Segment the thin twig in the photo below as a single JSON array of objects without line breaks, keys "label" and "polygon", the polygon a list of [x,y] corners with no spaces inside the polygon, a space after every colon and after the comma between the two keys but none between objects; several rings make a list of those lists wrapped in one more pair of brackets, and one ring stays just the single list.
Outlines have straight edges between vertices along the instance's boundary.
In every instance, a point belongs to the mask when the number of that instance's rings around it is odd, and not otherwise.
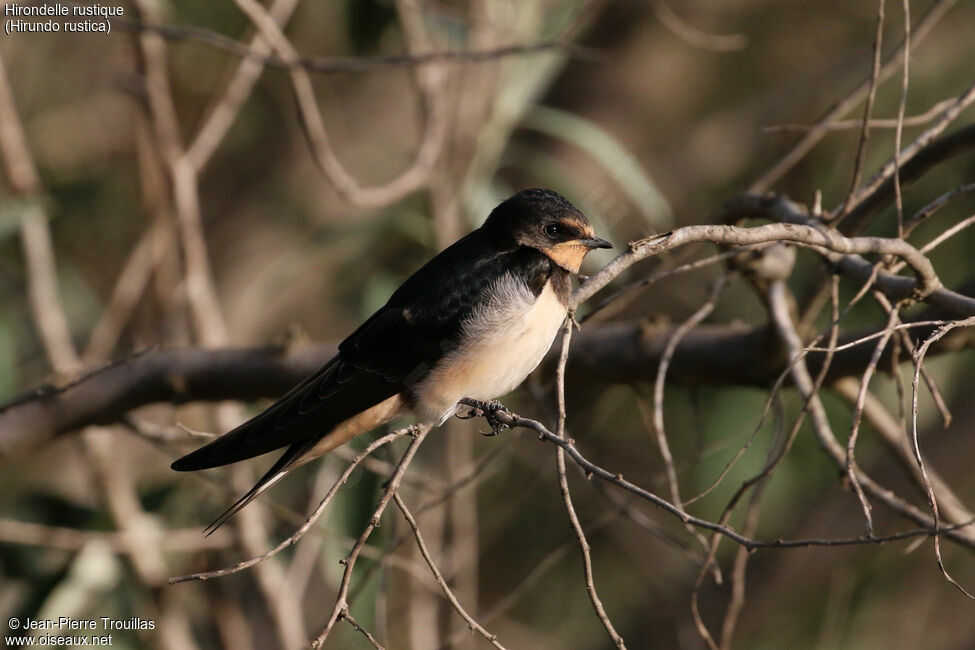
[{"label": "thin twig", "polygon": [[372,646],[378,650],[385,650],[383,646],[375,639],[371,633],[360,625],[346,607],[340,614],[340,618],[346,621],[358,632],[365,636]]},{"label": "thin twig", "polygon": [[[951,423],[952,417],[946,402],[938,387],[935,379],[925,366],[921,367],[921,375],[938,410],[942,417],[943,426],[947,428]],[[892,352],[896,353],[903,349],[912,359],[915,352],[915,345],[913,340],[906,330],[898,328],[896,332],[900,343],[900,348],[895,347]],[[906,397],[900,372],[894,372],[896,385],[901,402],[901,410],[906,411]],[[876,301],[889,313],[893,311],[894,307],[887,297],[878,291],[873,294]],[[891,358],[892,368],[899,369],[899,358],[892,353]],[[906,412],[901,414],[904,419],[904,428],[906,431]]]},{"label": "thin twig", "polygon": [[[719,650],[730,650],[732,646],[733,635],[741,612],[745,606],[747,564],[751,554],[744,547],[739,547],[736,551],[732,572],[731,588],[732,592],[722,624]],[[746,535],[753,536],[758,526],[761,499],[766,483],[761,483],[751,495],[743,531]]]},{"label": "thin twig", "polygon": [[900,153],[909,82],[909,65],[911,50],[910,35],[911,31],[910,18],[910,0],[902,0],[902,7],[904,22],[904,54],[903,58],[901,96],[898,111],[894,145],[894,179],[895,201],[897,216],[897,234],[899,238],[904,238],[904,220],[903,201],[900,174]]},{"label": "thin twig", "polygon": [[615,291],[586,312],[584,316],[578,319],[579,324],[584,324],[612,304],[624,297],[632,297],[634,293],[647,287],[663,279],[679,274],[694,270],[735,257],[748,250],[759,251],[774,244],[758,244],[756,245],[742,246],[696,260],[668,269],[657,272],[649,276],[633,282]]},{"label": "thin twig", "polygon": [[873,533],[873,521],[871,513],[872,508],[860,484],[855,467],[855,448],[862,419],[864,401],[868,390],[871,378],[875,372],[881,356],[886,348],[892,334],[898,317],[898,311],[895,307],[890,312],[886,326],[874,349],[873,353],[860,381],[860,390],[855,403],[852,419],[851,432],[847,442],[845,472],[860,502],[866,522],[868,535]]},{"label": "thin twig", "polygon": [[[955,99],[948,99],[937,102],[924,113],[900,119],[896,117],[888,119],[878,118],[870,119],[868,124],[871,129],[897,129],[899,123],[904,127],[921,126],[930,122],[953,103]],[[819,124],[785,124],[762,127],[763,132],[783,132],[794,131],[807,132],[815,130],[834,131],[861,129],[863,125],[863,119],[856,120],[840,120],[832,122]]]},{"label": "thin twig", "polygon": [[958,223],[942,232],[924,245],[920,250],[924,254],[926,254],[949,239],[970,226],[975,222],[975,215],[971,215]]},{"label": "thin twig", "polygon": [[[757,508],[768,477],[787,452],[805,414],[805,409],[800,415],[788,436],[784,436],[784,412],[781,399],[776,399],[779,395],[778,383],[770,393],[767,405],[774,399],[777,404],[775,434],[772,445],[768,451],[764,469],[755,476],[745,481],[729,501],[719,519],[720,524],[727,525],[740,499],[748,489],[755,485],[750,501],[748,517],[746,523],[752,521],[752,516],[757,516]],[[717,564],[716,557],[722,537],[715,532],[711,538],[705,563],[699,571],[694,583],[691,596],[691,610],[695,626],[699,634],[711,650],[719,650],[718,645],[700,613],[700,591],[703,586],[708,566]],[[737,579],[733,576],[733,594],[728,606],[722,632],[723,643],[730,642],[731,633],[728,629],[737,618],[737,603],[743,602],[743,593],[738,593],[739,588],[736,584],[742,584],[744,568],[739,566],[738,559],[742,551],[749,553],[744,547],[739,547],[733,571],[743,573]],[[755,530],[745,527],[744,534],[752,536]]]},{"label": "thin twig", "polygon": [[477,631],[496,648],[504,650],[504,646],[497,640],[497,635],[491,634],[466,612],[444,579],[439,569],[431,556],[423,539],[416,521],[398,492],[393,491],[393,498],[413,532],[420,552],[451,605],[473,630]]},{"label": "thin twig", "polygon": [[130,319],[149,282],[155,269],[172,242],[172,231],[160,221],[156,220],[149,227],[131,251],[119,273],[109,300],[100,318],[91,331],[83,356],[86,365],[102,362],[110,358],[124,328]]},{"label": "thin twig", "polygon": [[918,327],[926,327],[943,325],[953,321],[939,320],[924,320],[920,321],[913,321],[886,327],[882,330],[860,337],[842,344],[837,344],[832,347],[828,346],[823,347],[814,345],[809,345],[805,347],[806,352],[835,352],[849,349],[851,348],[885,336],[889,332],[896,332],[903,331]]},{"label": "thin twig", "polygon": [[[678,482],[672,454],[667,439],[664,421],[664,389],[667,372],[673,355],[684,336],[710,315],[716,306],[720,296],[730,279],[730,275],[721,275],[714,282],[708,299],[686,320],[674,331],[667,343],[659,363],[653,392],[653,426],[658,447],[665,466],[671,500],[674,505],[683,510]],[[704,550],[708,549],[708,542],[706,538],[687,523],[685,526],[690,533],[696,537]]]},{"label": "thin twig", "polygon": [[[828,132],[826,128],[817,128],[810,131],[798,142],[770,169],[750,187],[750,191],[759,193],[767,191],[807,155]],[[816,123],[821,127],[834,122],[851,111],[863,98],[868,92],[873,78],[872,73],[831,108]],[[928,35],[934,27],[957,2],[957,0],[941,0],[930,6],[912,32],[913,43],[916,48]],[[876,83],[881,83],[891,75],[898,67],[904,54],[904,46],[902,42],[887,58],[883,63],[876,78]]]},{"label": "thin twig", "polygon": [[[975,325],[975,317],[947,324],[926,339],[918,348],[914,356],[915,369],[912,381],[912,421],[911,438],[914,455],[922,476],[929,503],[931,507],[935,526],[939,523],[939,510],[938,503],[931,480],[928,476],[920,449],[917,422],[918,414],[919,378],[924,359],[928,349],[931,345],[957,327],[969,327]],[[937,563],[944,577],[961,592],[971,599],[975,599],[975,595],[966,589],[949,574],[943,560],[940,545],[940,540],[935,538],[934,547]]]},{"label": "thin twig", "polygon": [[831,215],[831,219],[838,219],[850,214],[861,204],[868,202],[873,194],[881,191],[885,183],[893,176],[895,168],[899,169],[922,151],[930,144],[957,118],[959,114],[975,102],[975,81],[943,112],[940,119],[894,157],[887,161],[872,178],[855,192],[851,200],[844,206],[842,211],[838,210]]},{"label": "thin twig", "polygon": [[[867,142],[869,137],[869,124],[875,98],[877,85],[880,74],[883,30],[886,0],[877,0],[878,5],[877,10],[876,29],[873,47],[873,61],[867,94],[867,99],[862,120],[862,126],[858,143],[850,189],[839,213],[840,216],[847,214],[860,183]],[[905,53],[903,58],[906,62],[908,57],[907,42],[904,46]]]},{"label": "thin twig", "polygon": [[[612,624],[598,595],[595,585],[589,544],[573,504],[567,478],[564,449],[560,446],[556,448],[557,471],[561,494],[570,522],[578,541],[583,561],[586,589],[594,610],[614,645],[618,648],[625,649],[625,643]],[[557,436],[562,440],[566,440],[565,428],[566,418],[565,395],[565,369],[574,321],[571,312],[564,324],[559,362],[556,377],[556,390],[558,406]]]},{"label": "thin twig", "polygon": [[[789,223],[775,223],[749,228],[724,225],[703,225],[682,227],[667,233],[630,243],[629,250],[618,256],[598,273],[590,277],[575,290],[571,297],[571,304],[575,306],[588,299],[628,267],[638,261],[690,243],[707,241],[718,244],[745,245],[772,242],[788,242],[827,251],[827,257],[842,267],[861,266],[856,256],[862,254],[896,255],[907,261],[917,275],[922,298],[944,290],[930,261],[911,245],[901,239],[874,237],[845,237],[835,230],[810,225],[810,218],[796,205],[781,197],[759,197],[744,195],[739,199],[756,209],[764,208]],[[959,296],[958,301],[970,305],[975,314],[975,299]]]},{"label": "thin twig", "polygon": [[[769,301],[774,322],[789,350],[791,356],[799,361],[790,366],[794,381],[801,395],[808,401],[813,429],[823,449],[839,468],[844,468],[846,463],[845,449],[839,444],[834,435],[821,400],[814,389],[814,385],[804,361],[801,357],[803,345],[789,314],[785,286],[779,282],[773,284],[769,292]],[[925,526],[930,526],[936,530],[942,530],[936,524],[935,520],[892,492],[878,485],[861,470],[858,478],[865,491],[899,514]],[[952,538],[963,540],[969,545],[975,544],[975,540],[965,535],[956,535]]]},{"label": "thin twig", "polygon": [[[879,435],[880,439],[894,452],[899,462],[912,476],[922,492],[926,492],[923,477],[917,464],[906,423],[900,421],[892,415],[877,396],[867,393],[864,405],[864,418]],[[968,509],[943,478],[933,468],[927,467],[928,477],[934,490],[940,509],[948,520],[955,524],[969,522],[975,519],[975,513]],[[852,377],[842,379],[832,384],[830,388],[851,404],[855,403],[859,390],[858,381]]]},{"label": "thin twig", "polygon": [[909,235],[917,226],[953,200],[975,193],[975,183],[969,183],[955,188],[950,191],[943,194],[927,204],[919,210],[911,217],[905,221],[905,236]]},{"label": "thin twig", "polygon": [[[170,85],[166,46],[162,38],[154,33],[144,32],[139,35],[138,42],[143,61],[146,93],[155,136],[170,177],[182,248],[187,298],[197,338],[204,345],[213,347],[227,343],[227,327],[220,309],[202,225],[197,170],[185,155],[178,116]],[[136,0],[136,9],[143,15],[150,15],[155,9],[154,5],[146,0]]]},{"label": "thin twig", "polygon": [[[514,606],[525,594],[532,587],[566,556],[571,549],[578,543],[574,532],[566,540],[545,554],[519,582],[494,604],[480,618],[485,625],[491,623]],[[600,530],[618,519],[618,512],[608,512],[586,527],[588,533]],[[470,631],[468,626],[457,630],[449,636],[443,646],[437,650],[450,650],[462,641],[465,636],[469,636]]]},{"label": "thin twig", "polygon": [[524,56],[548,52],[554,50],[565,50],[574,56],[587,60],[596,60],[600,58],[596,52],[558,40],[524,44],[519,44],[481,50],[453,50],[371,57],[326,57],[302,56],[295,60],[270,54],[255,38],[249,45],[209,29],[185,25],[169,25],[123,18],[113,18],[113,23],[125,29],[152,32],[172,41],[193,41],[202,43],[264,66],[285,70],[290,70],[299,67],[313,73],[324,74],[351,73],[386,70],[392,68],[413,68],[436,64],[467,64],[487,62],[514,56]]},{"label": "thin twig", "polygon": [[731,52],[743,50],[747,45],[747,37],[743,34],[713,34],[704,32],[690,25],[664,0],[651,0],[650,7],[657,19],[676,36],[692,46],[715,52]]},{"label": "thin twig", "polygon": [[[333,186],[344,199],[359,207],[378,208],[386,206],[415,191],[427,182],[442,151],[446,138],[448,121],[445,102],[440,91],[442,75],[430,81],[422,83],[426,117],[424,132],[413,163],[395,179],[380,186],[366,187],[350,174],[335,154],[322,117],[308,72],[301,66],[293,65],[289,72],[303,124],[317,164]],[[290,64],[296,64],[301,58],[297,51],[260,3],[255,0],[233,0],[272,45],[280,57]]]},{"label": "thin twig", "polygon": [[[232,77],[225,87],[221,96],[213,102],[205,120],[186,149],[187,158],[198,172],[204,168],[228,132],[264,69],[265,65],[271,64],[271,46],[259,31],[253,36],[249,46],[209,31],[194,27],[152,26],[135,23],[139,29],[157,29],[161,35],[172,38],[179,34],[192,34],[213,44],[224,43],[229,47],[242,49],[236,53],[244,57],[239,63]],[[274,0],[266,11],[276,24],[283,25],[289,20],[300,0]]]},{"label": "thin twig", "polygon": [[457,480],[443,487],[439,495],[421,504],[417,509],[417,515],[421,515],[451,499],[456,495],[458,491],[474,487],[491,475],[485,471],[499,459],[506,450],[507,440],[494,447],[480,458],[469,471],[461,474]]},{"label": "thin twig", "polygon": [[[956,534],[958,530],[970,524],[934,528],[932,519],[918,509],[885,490],[864,475],[860,477],[866,489],[898,513],[921,524],[924,528],[901,532],[885,536],[872,536],[866,535],[853,538],[828,539],[760,540],[751,539],[726,526],[682,512],[668,501],[608,470],[590,461],[578,451],[572,440],[564,440],[549,430],[539,421],[525,418],[509,412],[490,408],[486,403],[464,397],[460,403],[471,407],[481,414],[509,427],[530,429],[538,435],[539,439],[563,448],[571,459],[589,476],[595,476],[648,502],[659,507],[684,522],[689,522],[700,528],[716,532],[749,549],[766,548],[788,548],[814,546],[843,546],[884,543],[922,536],[946,535],[967,546],[975,548],[975,539]],[[843,466],[845,454],[834,439],[828,451],[839,467]],[[797,355],[801,350],[801,346],[794,349]],[[808,386],[813,386],[811,377]]]},{"label": "thin twig", "polygon": [[348,480],[354,470],[371,454],[377,449],[403,435],[409,433],[411,429],[402,429],[384,436],[373,441],[353,459],[305,521],[293,534],[268,551],[251,559],[239,562],[232,567],[170,578],[168,582],[172,584],[195,580],[203,581],[232,574],[249,568],[275,555],[300,540],[322,515],[336,493]]},{"label": "thin twig", "polygon": [[72,376],[80,369],[81,364],[72,339],[69,325],[63,309],[58,286],[56,262],[47,214],[40,199],[43,189],[27,140],[7,75],[6,66],[0,54],[0,155],[10,186],[14,193],[26,199],[20,226],[21,244],[26,258],[28,293],[32,316],[49,359],[56,371],[66,376]]},{"label": "thin twig", "polygon": [[347,596],[355,564],[366,542],[376,528],[385,509],[400,483],[403,475],[426,436],[430,430],[430,426],[420,426],[412,428],[413,438],[386,484],[383,493],[377,506],[361,534],[348,554],[341,562],[344,566],[343,575],[332,611],[325,627],[312,643],[313,647],[320,648],[334,627],[340,616],[342,611],[348,607]]}]

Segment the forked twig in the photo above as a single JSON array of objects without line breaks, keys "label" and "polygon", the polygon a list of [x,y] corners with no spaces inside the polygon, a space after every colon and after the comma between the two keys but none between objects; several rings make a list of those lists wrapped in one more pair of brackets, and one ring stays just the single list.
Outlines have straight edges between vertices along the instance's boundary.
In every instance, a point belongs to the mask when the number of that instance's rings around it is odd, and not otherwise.
[{"label": "forked twig", "polygon": [[412,530],[421,554],[432,572],[437,583],[452,606],[471,628],[480,634],[496,648],[504,650],[504,646],[497,640],[497,635],[491,634],[467,613],[445,581],[442,574],[431,556],[420,532],[418,524],[398,492],[394,491],[392,497]]},{"label": "forked twig", "polygon": [[393,495],[397,489],[407,468],[430,430],[430,426],[419,426],[411,428],[411,435],[414,436],[386,484],[379,502],[363,531],[348,554],[341,562],[344,566],[344,570],[336,600],[326,626],[311,644],[315,648],[320,648],[334,627],[344,609],[348,607],[347,597],[355,564],[366,542],[379,523],[381,517]]}]

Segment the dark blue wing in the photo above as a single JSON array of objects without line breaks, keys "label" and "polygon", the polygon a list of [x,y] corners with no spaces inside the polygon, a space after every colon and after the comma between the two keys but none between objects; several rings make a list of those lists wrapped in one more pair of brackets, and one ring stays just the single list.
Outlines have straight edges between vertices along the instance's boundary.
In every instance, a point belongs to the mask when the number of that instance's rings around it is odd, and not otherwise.
[{"label": "dark blue wing", "polygon": [[550,273],[550,263],[537,251],[521,248],[502,250],[482,236],[482,231],[475,231],[438,255],[407,280],[376,313],[340,344],[337,356],[263,412],[212,442],[173,463],[173,469],[187,471],[208,468],[244,460],[285,446],[322,438],[341,422],[405,390],[423,377],[443,356],[457,345],[462,323],[478,303],[486,287],[503,273],[512,272],[525,276],[531,287],[540,283],[530,280]]}]

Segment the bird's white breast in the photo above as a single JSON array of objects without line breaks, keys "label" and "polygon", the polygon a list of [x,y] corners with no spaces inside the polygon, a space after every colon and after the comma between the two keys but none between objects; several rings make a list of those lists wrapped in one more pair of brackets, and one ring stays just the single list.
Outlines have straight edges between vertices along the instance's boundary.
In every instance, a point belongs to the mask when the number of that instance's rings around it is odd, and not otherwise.
[{"label": "bird's white breast", "polygon": [[506,273],[487,290],[484,300],[463,324],[460,346],[446,355],[419,385],[415,393],[417,406],[422,415],[442,423],[454,413],[458,401],[464,397],[488,401],[501,396],[516,388],[540,362],[548,351],[567,313],[567,309],[548,282],[536,298],[523,281]]}]

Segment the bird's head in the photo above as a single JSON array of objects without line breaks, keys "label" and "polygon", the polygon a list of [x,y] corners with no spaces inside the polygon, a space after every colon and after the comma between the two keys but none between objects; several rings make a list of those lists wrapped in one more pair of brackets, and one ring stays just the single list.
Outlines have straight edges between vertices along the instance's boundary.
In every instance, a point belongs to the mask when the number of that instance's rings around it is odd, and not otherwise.
[{"label": "bird's head", "polygon": [[528,189],[517,193],[496,207],[486,221],[484,227],[496,236],[520,245],[537,249],[546,255],[555,263],[571,273],[577,273],[586,255],[595,248],[612,248],[611,243],[597,237],[591,224],[579,210],[560,194],[546,189]]}]

